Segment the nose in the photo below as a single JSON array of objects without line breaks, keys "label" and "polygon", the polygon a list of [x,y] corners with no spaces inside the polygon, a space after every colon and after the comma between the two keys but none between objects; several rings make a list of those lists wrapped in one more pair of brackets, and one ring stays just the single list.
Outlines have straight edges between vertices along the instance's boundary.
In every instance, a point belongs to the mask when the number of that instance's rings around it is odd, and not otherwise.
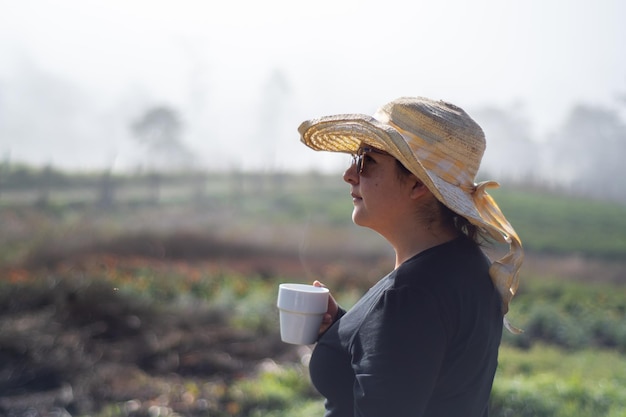
[{"label": "nose", "polygon": [[343,176],[343,180],[348,183],[352,185],[357,184],[359,181],[359,175],[357,171],[356,164],[352,163],[344,172]]}]

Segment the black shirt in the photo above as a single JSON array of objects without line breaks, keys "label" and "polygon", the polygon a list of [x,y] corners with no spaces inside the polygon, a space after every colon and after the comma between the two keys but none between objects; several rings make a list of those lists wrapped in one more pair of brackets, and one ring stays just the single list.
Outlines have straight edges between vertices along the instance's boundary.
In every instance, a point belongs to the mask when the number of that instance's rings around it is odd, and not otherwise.
[{"label": "black shirt", "polygon": [[497,358],[502,332],[501,300],[489,277],[489,261],[477,245],[464,237],[426,250],[408,260],[377,283],[344,315],[321,336],[314,350],[310,363],[310,373],[313,384],[326,399],[326,417],[332,417],[462,417],[483,417],[487,415],[488,401],[497,364]]}]

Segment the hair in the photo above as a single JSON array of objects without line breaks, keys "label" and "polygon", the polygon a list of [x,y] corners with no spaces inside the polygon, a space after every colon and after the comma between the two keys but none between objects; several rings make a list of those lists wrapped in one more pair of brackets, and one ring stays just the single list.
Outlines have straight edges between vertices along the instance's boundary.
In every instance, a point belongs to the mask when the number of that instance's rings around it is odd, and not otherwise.
[{"label": "hair", "polygon": [[[436,217],[442,221],[442,223],[451,225],[454,229],[474,242],[478,244],[482,244],[489,240],[487,232],[481,228],[473,224],[466,218],[458,214],[437,199],[433,199],[436,201],[436,205],[431,205],[431,214],[430,212],[431,222]],[[396,160],[396,165],[399,179],[403,179],[410,175],[413,175],[400,161]]]}]

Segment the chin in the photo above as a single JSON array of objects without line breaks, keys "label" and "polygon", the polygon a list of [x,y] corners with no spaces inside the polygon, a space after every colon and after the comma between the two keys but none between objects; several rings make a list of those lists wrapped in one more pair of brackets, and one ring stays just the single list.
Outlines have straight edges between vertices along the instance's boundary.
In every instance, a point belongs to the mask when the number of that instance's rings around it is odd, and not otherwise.
[{"label": "chin", "polygon": [[352,214],[352,220],[354,224],[359,226],[366,227],[367,227],[367,222],[363,215],[360,215],[355,209]]}]

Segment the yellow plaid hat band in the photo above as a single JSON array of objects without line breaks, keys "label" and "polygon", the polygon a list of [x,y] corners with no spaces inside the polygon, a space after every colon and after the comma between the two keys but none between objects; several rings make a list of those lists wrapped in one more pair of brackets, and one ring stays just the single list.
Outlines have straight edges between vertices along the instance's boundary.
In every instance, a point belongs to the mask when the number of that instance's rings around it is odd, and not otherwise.
[{"label": "yellow plaid hat band", "polygon": [[468,174],[469,168],[463,163],[462,159],[451,159],[449,155],[442,150],[432,146],[423,138],[411,132],[404,130],[389,120],[389,125],[393,126],[404,138],[418,160],[425,169],[432,172],[440,178],[451,184],[467,189],[473,189],[474,179]]}]

